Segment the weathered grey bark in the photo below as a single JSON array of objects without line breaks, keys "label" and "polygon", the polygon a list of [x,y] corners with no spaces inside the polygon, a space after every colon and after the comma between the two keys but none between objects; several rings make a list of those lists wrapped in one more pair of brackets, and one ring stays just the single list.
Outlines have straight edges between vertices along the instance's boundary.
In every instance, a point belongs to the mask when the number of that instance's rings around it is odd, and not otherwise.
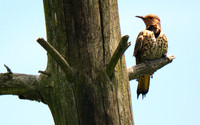
[{"label": "weathered grey bark", "polygon": [[49,106],[54,118],[55,124],[59,125],[64,124],[88,124],[133,124],[132,109],[131,105],[130,92],[124,56],[119,60],[114,72],[110,77],[106,72],[106,66],[109,62],[111,57],[115,50],[121,38],[117,5],[117,0],[111,1],[95,0],[91,1],[83,0],[73,0],[75,1],[67,0],[63,1],[63,0],[52,1],[44,0],[45,15],[46,19],[48,41],[64,58],[68,63],[73,72],[72,78],[68,80],[68,77],[64,70],[60,68],[59,64],[55,62],[55,58],[48,55],[48,63],[46,72],[51,73],[51,77],[47,78],[41,76],[41,84],[51,84],[53,86],[42,90],[41,94],[45,103]]},{"label": "weathered grey bark", "polygon": [[167,58],[162,58],[151,61],[149,61],[145,63],[143,63],[130,67],[127,68],[129,77],[129,80],[132,80],[138,78],[140,76],[147,74],[151,74],[153,73],[164,66],[172,62],[175,57],[174,55],[168,55]]},{"label": "weathered grey bark", "polygon": [[20,74],[14,74],[4,73],[0,73],[0,95],[8,95],[10,94],[15,95],[19,95],[19,98],[25,99],[24,98],[31,100],[40,101],[42,101],[41,95],[40,94],[38,90],[39,81],[39,76],[32,75]]},{"label": "weathered grey bark", "polygon": [[48,105],[52,113],[56,125],[65,125],[69,124],[78,125],[92,125],[96,124],[100,125],[104,124],[125,125],[133,125],[133,119],[128,74],[123,53],[129,45],[127,42],[128,36],[123,37],[125,41],[122,38],[123,44],[118,45],[121,38],[117,4],[117,0],[108,1],[98,0],[43,0],[44,5],[47,33],[47,42],[43,39],[38,39],[37,42],[48,51],[48,61],[46,70],[41,72],[40,76],[27,75],[23,74],[12,74],[11,72],[0,74],[0,95],[9,94],[19,95],[20,98],[25,99],[40,101]]}]

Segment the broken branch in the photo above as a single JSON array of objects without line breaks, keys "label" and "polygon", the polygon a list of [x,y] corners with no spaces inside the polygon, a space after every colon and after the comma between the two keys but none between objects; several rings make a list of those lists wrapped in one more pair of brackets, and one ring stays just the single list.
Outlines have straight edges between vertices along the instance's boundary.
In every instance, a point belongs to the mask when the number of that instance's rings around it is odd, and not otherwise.
[{"label": "broken branch", "polygon": [[9,78],[7,74],[9,73],[0,73],[0,95],[18,95],[19,97],[23,97],[23,99],[28,99],[38,101],[42,101],[41,96],[42,95],[38,94],[39,76],[34,75],[18,74],[13,73],[12,75],[12,79]]},{"label": "broken branch", "polygon": [[37,41],[52,57],[64,71],[69,79],[70,77],[71,79],[72,72],[71,68],[67,62],[61,54],[52,46],[46,41],[42,38],[38,38]]},{"label": "broken branch", "polygon": [[38,73],[39,73],[49,76],[47,77],[51,76],[51,74],[46,72],[47,71],[43,71],[39,70]]},{"label": "broken branch", "polygon": [[130,42],[127,42],[129,37],[130,36],[126,35],[122,37],[120,43],[119,42],[118,46],[115,51],[111,58],[110,62],[109,63],[106,68],[106,71],[109,76],[113,75],[111,74],[113,73],[118,61],[122,56],[126,50],[131,44]]},{"label": "broken branch", "polygon": [[12,71],[11,70],[8,66],[4,64],[4,65],[6,69],[8,74],[12,74]]},{"label": "broken branch", "polygon": [[132,67],[128,67],[127,69],[129,77],[129,81],[135,79],[136,79],[140,76],[147,74],[151,74],[158,70],[159,69],[172,62],[172,61],[175,57],[174,55],[171,55],[167,56],[167,58],[161,58],[156,60],[150,61],[148,61],[148,64],[144,63],[139,64]]}]

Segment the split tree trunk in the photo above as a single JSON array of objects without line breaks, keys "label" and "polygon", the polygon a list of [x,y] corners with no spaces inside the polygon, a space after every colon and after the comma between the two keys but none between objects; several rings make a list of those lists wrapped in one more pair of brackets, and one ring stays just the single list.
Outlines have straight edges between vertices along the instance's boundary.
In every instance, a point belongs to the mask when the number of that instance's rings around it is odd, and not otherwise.
[{"label": "split tree trunk", "polygon": [[48,105],[52,113],[56,125],[76,124],[89,125],[100,124],[98,125],[108,124],[119,125],[117,124],[129,125],[133,124],[132,110],[130,92],[129,83],[124,55],[119,61],[115,69],[115,71],[111,76],[107,75],[105,68],[109,62],[121,38],[119,21],[117,0],[108,1],[100,0],[57,0],[53,1],[49,0],[44,0],[45,15],[47,31],[47,40],[65,59],[71,68],[73,75],[71,76],[63,71],[52,56],[48,55],[48,63],[46,72],[51,74],[51,76],[41,75],[41,84],[42,86],[40,92],[43,102]]}]

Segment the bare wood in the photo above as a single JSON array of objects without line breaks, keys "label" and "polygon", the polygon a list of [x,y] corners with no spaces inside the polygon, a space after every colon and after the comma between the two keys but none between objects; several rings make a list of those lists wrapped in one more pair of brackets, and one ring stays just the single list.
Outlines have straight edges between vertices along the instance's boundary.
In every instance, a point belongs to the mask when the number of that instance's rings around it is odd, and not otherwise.
[{"label": "bare wood", "polygon": [[7,71],[7,73],[12,74],[12,72],[10,68],[6,65],[4,64],[5,67]]},{"label": "bare wood", "polygon": [[45,71],[38,70],[40,71],[37,72],[45,75],[50,76],[51,76],[51,74]]},{"label": "bare wood", "polygon": [[122,37],[120,42],[119,42],[118,46],[115,51],[111,58],[109,63],[106,68],[106,71],[109,76],[111,76],[114,71],[115,67],[116,66],[118,61],[122,56],[128,47],[131,45],[130,42],[127,42],[129,37],[130,36],[126,35]]},{"label": "bare wood", "polygon": [[129,81],[135,79],[136,79],[140,76],[151,73],[153,73],[159,69],[172,62],[172,61],[175,57],[174,55],[171,55],[167,56],[167,58],[163,58],[151,61],[146,62],[148,63],[143,63],[136,65],[132,67],[129,67],[127,68],[129,77]]},{"label": "bare wood", "polygon": [[[40,95],[38,91],[39,80],[39,76],[35,75],[17,74],[15,73],[11,74],[5,73],[0,73],[0,95],[17,95],[22,99],[26,99],[38,101],[42,101],[42,97]],[[12,78],[11,76],[12,74]]]},{"label": "bare wood", "polygon": [[71,79],[72,73],[72,72],[71,68],[68,63],[60,53],[52,46],[46,41],[42,38],[38,38],[37,41],[52,57],[64,71],[69,79],[70,77]]}]

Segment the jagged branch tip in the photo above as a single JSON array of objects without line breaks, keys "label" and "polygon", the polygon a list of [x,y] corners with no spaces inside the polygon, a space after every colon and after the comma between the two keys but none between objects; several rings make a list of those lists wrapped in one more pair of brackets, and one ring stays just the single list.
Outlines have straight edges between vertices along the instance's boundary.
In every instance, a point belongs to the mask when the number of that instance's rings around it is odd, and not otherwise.
[{"label": "jagged branch tip", "polygon": [[72,72],[71,68],[68,63],[60,53],[52,46],[46,41],[42,38],[38,38],[37,41],[51,56],[58,64],[64,71],[69,79],[70,77],[71,79],[72,73]]},{"label": "jagged branch tip", "polygon": [[8,66],[4,64],[4,66],[6,69],[8,74],[13,74],[11,70]]}]

